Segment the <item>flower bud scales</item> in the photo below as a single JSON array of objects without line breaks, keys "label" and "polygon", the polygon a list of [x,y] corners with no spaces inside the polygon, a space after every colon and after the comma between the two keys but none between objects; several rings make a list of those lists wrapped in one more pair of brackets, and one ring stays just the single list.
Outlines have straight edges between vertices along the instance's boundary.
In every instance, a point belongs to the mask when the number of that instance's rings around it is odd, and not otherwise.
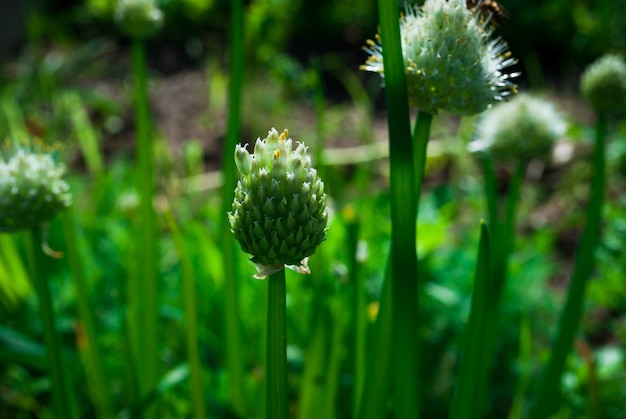
[{"label": "flower bud scales", "polygon": [[323,183],[312,165],[305,145],[300,142],[294,151],[292,139],[288,138],[287,129],[280,135],[272,128],[265,139],[257,139],[254,148],[254,153],[250,154],[244,147],[237,145],[235,152],[235,161],[241,176],[236,187],[232,210],[228,215],[231,230],[240,244],[243,251],[252,255],[251,260],[255,263],[262,274],[281,269],[284,265],[300,267],[299,272],[309,271],[306,265],[308,257],[314,253],[317,246],[326,238],[328,217]]}]

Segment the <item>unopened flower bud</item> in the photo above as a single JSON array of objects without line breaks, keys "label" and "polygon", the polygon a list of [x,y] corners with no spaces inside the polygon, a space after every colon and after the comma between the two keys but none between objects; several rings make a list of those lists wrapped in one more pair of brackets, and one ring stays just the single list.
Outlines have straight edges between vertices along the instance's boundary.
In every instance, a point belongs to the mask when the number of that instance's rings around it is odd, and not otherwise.
[{"label": "unopened flower bud", "polygon": [[252,254],[252,260],[260,271],[258,278],[283,268],[295,266],[299,272],[308,272],[307,260],[326,237],[328,217],[323,183],[311,165],[311,160],[306,154],[306,149],[301,143],[294,151],[287,130],[280,134],[273,128],[266,138],[257,140],[254,154],[250,156],[242,147],[237,146],[236,153],[237,166],[241,175],[236,188],[232,211],[228,214],[231,230],[245,252]]},{"label": "unopened flower bud", "polygon": [[159,31],[163,25],[163,14],[154,0],[118,0],[114,14],[115,20],[125,34],[131,38],[136,39],[144,39],[153,35]]},{"label": "unopened flower bud", "polygon": [[611,54],[607,54],[588,66],[581,78],[581,90],[584,96],[594,110],[598,112],[620,111],[626,108],[626,63],[622,57]]}]

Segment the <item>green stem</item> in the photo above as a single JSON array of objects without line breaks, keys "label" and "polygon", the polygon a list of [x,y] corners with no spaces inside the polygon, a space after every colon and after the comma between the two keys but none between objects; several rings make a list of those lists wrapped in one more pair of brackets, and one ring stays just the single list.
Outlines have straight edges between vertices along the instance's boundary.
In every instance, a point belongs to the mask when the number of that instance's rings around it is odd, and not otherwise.
[{"label": "green stem", "polygon": [[141,292],[130,297],[137,299],[136,323],[134,332],[138,334],[136,338],[135,357],[139,365],[139,379],[142,397],[157,385],[159,372],[158,341],[158,300],[156,264],[156,239],[155,216],[153,205],[155,184],[154,179],[154,161],[149,112],[145,44],[139,40],[133,40],[132,47],[132,65],[135,85],[134,100],[140,196],[140,206],[139,237],[137,241],[139,265],[138,277],[141,282],[139,286]]},{"label": "green stem", "polygon": [[365,369],[365,347],[366,329],[365,282],[361,275],[359,275],[359,263],[357,259],[359,227],[359,222],[355,208],[348,206],[343,211],[346,227],[346,244],[349,254],[348,266],[349,282],[353,288],[353,300],[352,304],[354,328],[354,368],[353,411],[357,412],[362,387],[364,383]]},{"label": "green stem", "polygon": [[238,0],[231,1],[230,66],[229,91],[229,108],[226,141],[223,148],[222,167],[223,180],[222,195],[222,225],[224,276],[225,274],[224,290],[226,361],[229,375],[229,391],[230,401],[236,413],[241,416],[245,416],[245,406],[243,392],[243,360],[240,332],[240,321],[239,316],[237,259],[235,255],[236,247],[235,240],[231,233],[227,216],[233,202],[236,179],[236,173],[233,155],[236,143],[240,140],[241,124],[241,102],[243,81],[244,61],[243,38],[244,19],[243,0]]},{"label": "green stem", "polygon": [[385,52],[383,56],[386,100],[388,109],[391,207],[391,226],[392,296],[393,340],[394,402],[395,418],[418,418],[417,355],[417,257],[415,249],[417,200],[416,195],[416,182],[406,82],[404,69],[405,65],[402,54],[397,4],[396,0],[378,0],[382,47]]},{"label": "green stem", "polygon": [[185,332],[187,355],[190,378],[190,386],[193,409],[193,419],[202,419],[207,417],[204,400],[202,378],[202,370],[198,345],[198,337],[196,292],[195,288],[196,280],[189,254],[186,247],[183,235],[173,215],[169,205],[163,212],[165,220],[171,232],[175,247],[179,257],[182,271],[183,303],[184,308]]},{"label": "green stem", "polygon": [[392,383],[392,378],[390,368],[392,348],[392,331],[393,327],[392,316],[392,307],[391,272],[390,257],[388,256],[382,292],[379,304],[379,310],[373,332],[372,349],[368,357],[369,361],[358,406],[354,417],[361,419],[372,419],[383,418],[387,416],[388,397]]},{"label": "green stem", "polygon": [[480,417],[481,400],[484,400],[484,395],[480,393],[480,386],[476,384],[484,382],[487,372],[487,366],[488,348],[486,340],[489,315],[489,306],[491,302],[489,298],[490,289],[489,234],[486,224],[481,221],[481,231],[470,314],[467,328],[462,362],[458,382],[457,392],[455,396],[450,415],[451,419],[470,419]]},{"label": "green stem", "polygon": [[[495,176],[492,159],[487,155],[483,155],[480,159],[483,171],[484,191],[486,200],[487,212],[487,223],[491,231],[492,241],[495,245],[497,241],[495,236],[498,229],[499,222],[498,209],[498,200]],[[492,258],[492,264],[496,261]]]},{"label": "green stem", "polygon": [[[487,310],[483,350],[484,354],[484,372],[475,383],[474,394],[477,400],[485,400],[488,392],[488,378],[492,366],[494,350],[496,345],[498,326],[498,321],[500,317],[500,306],[503,290],[505,286],[508,264],[514,243],[515,231],[515,219],[526,162],[520,161],[512,178],[505,202],[504,218],[501,222],[498,212],[498,199],[492,159],[488,156],[482,156],[481,161],[483,170],[487,208],[491,240],[490,253],[490,270],[489,277],[490,301]],[[480,417],[486,405],[474,405],[474,417]]]},{"label": "green stem", "polygon": [[76,292],[76,299],[79,317],[82,328],[83,338],[79,340],[79,351],[86,353],[86,374],[90,382],[89,391],[99,418],[114,418],[110,396],[110,389],[104,371],[101,353],[98,346],[97,334],[93,314],[93,307],[88,296],[85,273],[80,256],[74,216],[72,208],[67,208],[62,216],[66,246],[67,257]]},{"label": "green stem", "polygon": [[41,228],[37,226],[31,229],[30,234],[27,234],[27,254],[34,288],[36,291],[40,307],[40,312],[44,330],[44,337],[50,373],[52,392],[57,413],[59,418],[74,418],[73,412],[71,408],[69,388],[65,380],[62,350],[61,344],[57,333],[55,315],[47,279],[44,273],[43,262],[43,253],[41,249]]},{"label": "green stem", "polygon": [[517,209],[517,203],[519,202],[520,192],[526,166],[526,162],[520,161],[512,178],[506,200],[504,218],[501,229],[498,233],[498,246],[502,252],[498,259],[498,265],[494,274],[494,285],[498,294],[499,299],[506,280],[508,264],[511,254],[514,248],[515,224]]},{"label": "green stem", "polygon": [[285,268],[269,276],[268,281],[267,344],[267,365],[266,369],[267,379],[267,419],[285,419],[289,418],[287,390],[286,319],[286,293]]},{"label": "green stem", "polygon": [[566,303],[561,315],[558,332],[552,347],[550,359],[540,382],[536,401],[532,408],[530,417],[540,419],[547,418],[557,409],[560,396],[560,381],[571,346],[583,312],[584,298],[587,284],[591,276],[595,261],[594,253],[599,242],[602,210],[605,182],[605,141],[607,126],[606,114],[597,114],[595,145],[593,156],[593,172],[591,184],[590,199],[587,209],[585,225],[576,255],[575,264],[568,291]]},{"label": "green stem", "polygon": [[419,204],[421,191],[426,168],[427,156],[427,147],[430,134],[430,129],[432,121],[432,114],[423,111],[419,111],[415,124],[413,135],[413,145],[415,168],[417,206],[419,211]]}]

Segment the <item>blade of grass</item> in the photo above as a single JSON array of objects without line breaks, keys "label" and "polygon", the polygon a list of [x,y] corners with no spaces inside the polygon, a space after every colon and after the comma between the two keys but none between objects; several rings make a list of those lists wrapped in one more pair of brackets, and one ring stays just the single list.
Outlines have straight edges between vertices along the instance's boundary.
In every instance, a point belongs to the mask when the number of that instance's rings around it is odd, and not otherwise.
[{"label": "blade of grass", "polygon": [[328,364],[327,351],[329,335],[328,331],[332,326],[326,304],[318,304],[314,312],[313,320],[314,324],[313,329],[313,333],[306,352],[304,369],[301,387],[301,394],[298,412],[298,419],[314,419],[320,417],[320,406],[324,406],[324,386],[327,385],[327,370]]},{"label": "blade of grass", "polygon": [[365,348],[366,328],[365,285],[363,278],[359,274],[359,264],[357,260],[358,237],[359,231],[359,222],[356,210],[353,206],[346,206],[342,211],[342,215],[344,219],[346,227],[346,246],[348,250],[348,282],[352,287],[352,317],[354,332],[354,346],[353,399],[353,411],[356,412],[358,408],[365,375]]},{"label": "blade of grass", "polygon": [[20,108],[12,96],[7,95],[2,98],[0,105],[6,118],[10,136],[16,141],[21,141],[29,137],[23,114]]},{"label": "blade of grass", "polygon": [[98,345],[95,323],[87,290],[87,285],[84,270],[78,250],[78,243],[72,207],[66,209],[62,215],[67,258],[76,292],[76,300],[80,322],[83,334],[82,339],[78,339],[78,351],[85,353],[86,366],[85,371],[90,383],[89,389],[91,398],[99,418],[113,418],[112,404],[110,397],[110,390],[103,366],[101,354]]},{"label": "blade of grass", "polygon": [[121,417],[130,417],[132,418],[141,417],[148,407],[156,400],[170,390],[175,388],[187,379],[189,375],[189,367],[186,363],[177,366],[166,372],[157,385],[148,391],[138,403],[127,410],[122,411],[118,416]]},{"label": "blade of grass", "polygon": [[287,384],[286,325],[286,293],[285,270],[284,268],[279,271],[270,275],[268,279],[268,300],[267,323],[267,350],[266,354],[267,360],[266,372],[267,376],[267,414],[266,419],[289,419]]},{"label": "blade of grass", "polygon": [[328,358],[327,376],[325,390],[323,408],[320,413],[320,416],[329,419],[333,419],[336,417],[337,395],[337,389],[339,381],[339,373],[344,351],[342,343],[344,337],[346,304],[345,303],[346,297],[343,295],[342,286],[336,292],[330,305],[330,313],[332,321],[332,334],[330,340],[330,348]]},{"label": "blade of grass", "polygon": [[197,419],[207,418],[203,394],[202,373],[198,344],[198,337],[196,295],[195,288],[196,280],[190,258],[185,245],[184,238],[169,206],[166,206],[163,215],[174,240],[174,244],[180,260],[182,272],[183,304],[185,311],[185,331],[187,351],[187,356],[189,367],[191,396],[193,408],[193,417]]},{"label": "blade of grass", "polygon": [[601,113],[597,115],[594,150],[593,155],[593,171],[591,183],[590,198],[587,208],[584,230],[576,254],[574,269],[569,286],[566,302],[560,318],[557,335],[552,345],[551,355],[538,387],[537,399],[531,409],[530,417],[538,419],[547,418],[558,409],[561,388],[560,382],[567,358],[572,346],[574,337],[583,313],[583,309],[586,287],[595,264],[595,251],[599,241],[605,182],[605,141],[607,126],[607,116]]},{"label": "blade of grass", "polygon": [[66,92],[62,98],[67,114],[70,118],[77,139],[86,163],[88,171],[95,179],[99,178],[104,169],[103,158],[100,149],[100,142],[97,134],[93,127],[80,97],[76,92]]},{"label": "blade of grass", "polygon": [[238,300],[238,288],[237,259],[235,255],[236,246],[235,240],[230,231],[227,214],[232,204],[236,179],[235,165],[233,154],[236,144],[239,140],[241,129],[241,101],[243,81],[244,62],[243,39],[244,12],[242,0],[232,0],[231,4],[230,41],[230,71],[228,92],[229,104],[226,140],[223,150],[222,165],[223,180],[222,191],[222,230],[224,277],[224,291],[226,354],[226,359],[229,376],[229,390],[230,400],[233,408],[240,416],[244,416],[245,408],[243,392],[243,371]]},{"label": "blade of grass", "polygon": [[367,357],[368,361],[358,408],[355,414],[355,418],[364,419],[375,419],[387,417],[388,399],[392,384],[392,375],[390,369],[392,346],[392,316],[391,261],[388,257],[382,292],[379,304],[379,310],[373,332],[372,351]]},{"label": "blade of grass", "polygon": [[138,253],[138,282],[137,293],[128,297],[136,303],[135,322],[131,330],[135,335],[135,359],[138,364],[138,373],[141,395],[145,396],[150,389],[156,386],[159,374],[158,327],[158,299],[156,263],[156,239],[155,216],[153,205],[155,184],[154,179],[154,155],[149,111],[145,44],[140,40],[132,40],[132,67],[135,85],[134,98],[137,149],[140,201],[139,237],[137,241]]},{"label": "blade of grass", "polygon": [[471,308],[466,334],[460,373],[457,380],[457,390],[452,405],[450,417],[454,419],[470,419],[479,417],[480,404],[484,397],[479,392],[480,386],[476,385],[484,380],[487,374],[486,365],[486,359],[489,354],[487,345],[485,340],[487,331],[488,317],[490,313],[488,306],[491,302],[489,296],[491,285],[489,255],[489,232],[486,224],[481,221],[480,237]]},{"label": "blade of grass", "polygon": [[398,418],[419,418],[417,379],[417,257],[415,249],[417,199],[416,201],[415,171],[406,82],[404,69],[405,65],[402,54],[397,2],[393,0],[378,0],[380,30],[383,52],[384,72],[389,138],[391,210],[391,226],[392,298],[393,326],[392,339],[394,382],[394,416]]},{"label": "blade of grass", "polygon": [[519,375],[518,382],[512,406],[507,419],[519,419],[523,418],[523,410],[526,392],[531,382],[531,372],[533,360],[532,349],[532,336],[529,315],[525,313],[520,322],[520,326],[519,369]]},{"label": "blade of grass", "polygon": [[7,362],[21,364],[39,370],[49,370],[46,350],[44,346],[15,330],[0,326],[0,359]]},{"label": "blade of grass", "polygon": [[71,419],[75,417],[70,401],[71,397],[64,372],[67,371],[63,363],[63,353],[56,327],[56,320],[48,283],[43,270],[43,253],[41,249],[41,227],[35,226],[26,234],[28,263],[34,288],[37,294],[39,305],[39,309],[44,330],[44,338],[49,368],[53,398],[58,417]]},{"label": "blade of grass", "polygon": [[10,309],[29,295],[31,288],[28,279],[28,275],[21,259],[13,236],[8,234],[0,234],[0,282],[1,296],[0,300],[5,307]]}]

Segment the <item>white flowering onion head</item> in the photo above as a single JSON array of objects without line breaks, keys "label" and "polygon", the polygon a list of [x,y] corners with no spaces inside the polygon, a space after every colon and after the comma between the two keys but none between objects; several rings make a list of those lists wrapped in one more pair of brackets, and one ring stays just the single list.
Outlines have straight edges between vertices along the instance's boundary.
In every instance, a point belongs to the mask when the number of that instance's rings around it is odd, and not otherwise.
[{"label": "white flowering onion head", "polygon": [[244,146],[236,145],[235,160],[240,176],[235,192],[232,210],[228,215],[231,229],[243,251],[252,255],[251,259],[256,265],[259,272],[256,277],[262,278],[287,266],[301,273],[309,273],[307,263],[308,257],[314,253],[318,245],[326,238],[328,217],[324,184],[311,164],[311,159],[304,144],[299,143],[294,151],[292,139],[288,138],[288,130],[280,134],[273,127],[265,139],[257,139],[254,148],[254,153],[250,154]]},{"label": "white flowering onion head", "polygon": [[520,94],[508,102],[497,105],[483,114],[477,125],[476,139],[469,144],[470,151],[489,153],[496,161],[508,162],[523,161],[527,162],[534,159],[550,161],[555,143],[565,133],[566,123],[562,117],[551,102],[526,94]]},{"label": "white flowering onion head", "polygon": [[622,111],[626,106],[626,63],[622,57],[614,54],[606,54],[587,67],[581,78],[581,90],[584,96],[594,110],[599,112]]},{"label": "white flowering onion head", "polygon": [[[499,38],[492,38],[492,30],[476,8],[468,10],[465,0],[426,0],[423,7],[407,6],[406,13],[400,20],[401,39],[410,104],[433,115],[443,110],[459,115],[471,115],[479,113],[517,92],[517,87],[511,80],[520,73],[506,73],[506,69],[517,62],[511,55],[505,42]],[[370,55],[361,69],[378,73],[384,77],[383,52],[379,35],[376,42],[369,40],[365,49]]]},{"label": "white flowering onion head", "polygon": [[64,166],[53,159],[51,153],[36,145],[29,146],[12,146],[10,152],[2,151],[7,156],[0,156],[0,232],[12,232],[33,227],[51,220],[59,211],[69,206],[71,201],[68,184],[62,179],[65,171]]},{"label": "white flowering onion head", "polygon": [[158,32],[163,26],[163,14],[156,4],[155,0],[118,0],[114,13],[115,20],[124,34],[133,39],[143,39],[151,36]]}]

